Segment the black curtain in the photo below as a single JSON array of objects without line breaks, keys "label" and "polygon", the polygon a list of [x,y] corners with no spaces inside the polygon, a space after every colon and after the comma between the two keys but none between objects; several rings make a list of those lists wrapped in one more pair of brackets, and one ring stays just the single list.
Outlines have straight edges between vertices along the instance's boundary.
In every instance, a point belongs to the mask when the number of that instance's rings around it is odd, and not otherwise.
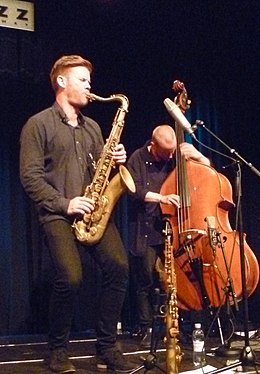
[{"label": "black curtain", "polygon": [[[122,138],[129,154],[148,139],[154,126],[161,122],[173,123],[163,105],[164,97],[175,97],[171,87],[174,78],[184,81],[192,104],[186,115],[192,123],[199,118],[226,143],[259,169],[259,106],[258,101],[259,63],[259,1],[253,1],[225,1],[197,2],[193,4],[173,0],[161,2],[153,0],[139,2],[119,1],[50,1],[35,1],[36,29],[34,33],[0,27],[1,128],[0,145],[0,198],[2,217],[1,223],[0,292],[0,335],[43,333],[47,332],[48,299],[53,272],[48,253],[40,238],[40,230],[35,213],[20,184],[19,177],[19,139],[21,128],[28,117],[50,105],[54,98],[48,79],[49,71],[54,60],[63,54],[78,53],[90,59],[94,63],[93,92],[105,96],[115,93],[123,93],[129,97],[130,105]],[[259,178],[247,167],[242,164],[243,215],[246,238],[255,254],[260,256],[260,197]],[[74,328],[76,332],[94,327],[96,292],[99,282],[99,271],[87,256],[85,263],[86,281],[82,286],[77,304]],[[109,105],[92,105],[85,109],[86,113],[95,117],[101,125],[105,136],[109,134],[114,113]],[[127,200],[124,196],[116,209],[115,217],[127,249],[128,238],[127,221]],[[217,170],[224,173],[233,184],[234,174],[233,168],[221,169],[230,161],[199,146],[206,156],[210,157]],[[198,139],[213,148],[225,152],[224,148],[201,128],[197,132]],[[259,322],[257,310],[260,301],[259,288],[249,300],[250,318]],[[131,295],[126,298],[126,306],[122,316],[126,324],[133,324],[134,304]],[[235,212],[230,212],[232,223]]]}]

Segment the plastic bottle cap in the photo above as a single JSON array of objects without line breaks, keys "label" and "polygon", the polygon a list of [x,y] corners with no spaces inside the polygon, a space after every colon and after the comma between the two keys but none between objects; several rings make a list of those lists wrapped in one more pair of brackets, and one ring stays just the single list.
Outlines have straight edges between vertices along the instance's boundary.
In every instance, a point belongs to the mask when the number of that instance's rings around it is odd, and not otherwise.
[{"label": "plastic bottle cap", "polygon": [[195,323],[195,327],[196,329],[200,329],[201,327],[201,323]]}]

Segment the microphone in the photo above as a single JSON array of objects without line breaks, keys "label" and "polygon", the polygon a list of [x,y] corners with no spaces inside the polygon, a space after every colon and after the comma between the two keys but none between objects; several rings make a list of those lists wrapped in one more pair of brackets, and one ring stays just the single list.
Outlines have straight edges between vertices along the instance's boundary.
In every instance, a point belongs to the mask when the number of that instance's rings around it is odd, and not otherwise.
[{"label": "microphone", "polygon": [[168,98],[167,97],[164,101],[164,104],[168,112],[173,119],[190,135],[195,139],[197,140],[197,139],[194,133],[195,129],[193,129],[191,125],[184,115],[183,114],[180,109],[173,101]]}]

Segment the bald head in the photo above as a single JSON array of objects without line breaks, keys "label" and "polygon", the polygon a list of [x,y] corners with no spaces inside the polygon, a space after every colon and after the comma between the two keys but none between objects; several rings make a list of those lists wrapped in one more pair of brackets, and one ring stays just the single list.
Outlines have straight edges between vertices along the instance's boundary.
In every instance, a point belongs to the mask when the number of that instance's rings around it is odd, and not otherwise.
[{"label": "bald head", "polygon": [[172,127],[168,125],[159,125],[161,126],[157,126],[153,131],[152,136],[152,142],[156,143],[162,148],[169,149],[167,148],[172,148],[176,143],[176,138],[175,133]]},{"label": "bald head", "polygon": [[172,127],[168,125],[164,124],[159,126],[158,126],[153,130],[151,142],[151,150],[156,159],[167,159],[171,158],[176,149],[176,138],[175,133]]}]

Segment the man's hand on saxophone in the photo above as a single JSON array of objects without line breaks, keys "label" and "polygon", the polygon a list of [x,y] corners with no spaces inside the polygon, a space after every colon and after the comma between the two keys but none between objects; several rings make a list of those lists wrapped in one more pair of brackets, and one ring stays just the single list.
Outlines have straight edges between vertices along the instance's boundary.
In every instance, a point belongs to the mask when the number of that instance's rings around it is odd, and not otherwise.
[{"label": "man's hand on saxophone", "polygon": [[116,164],[124,164],[126,162],[127,154],[126,156],[126,151],[123,144],[119,144],[114,148],[116,149],[112,152],[113,160],[114,160]]},{"label": "man's hand on saxophone", "polygon": [[70,200],[69,205],[67,210],[67,214],[70,215],[80,214],[82,215],[86,213],[91,213],[94,209],[94,201],[91,199],[87,197],[83,196],[79,196]]}]

